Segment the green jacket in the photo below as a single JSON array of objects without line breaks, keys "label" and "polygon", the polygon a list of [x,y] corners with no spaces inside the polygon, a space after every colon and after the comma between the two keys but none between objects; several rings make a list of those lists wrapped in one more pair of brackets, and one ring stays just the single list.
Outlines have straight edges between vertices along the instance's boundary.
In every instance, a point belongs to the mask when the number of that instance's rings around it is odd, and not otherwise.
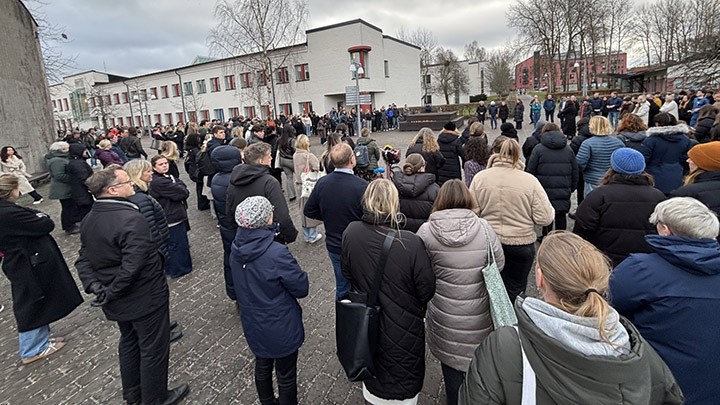
[{"label": "green jacket", "polygon": [[[568,349],[559,342],[543,333],[519,306],[519,299],[515,307],[518,318],[518,326],[526,355],[536,375],[536,403],[540,405],[549,404],[683,404],[684,398],[671,372],[659,356],[628,320],[621,318],[621,323],[630,335],[631,353],[617,357],[590,356]],[[516,330],[510,326],[493,331],[476,350],[465,381],[459,392],[459,404],[521,404],[523,375],[521,351]]]},{"label": "green jacket", "polygon": [[69,160],[69,154],[60,152],[51,152],[45,155],[46,163],[51,177],[51,181],[49,198],[59,200],[71,198],[71,178],[66,170]]},{"label": "green jacket", "polygon": [[378,167],[378,163],[380,159],[380,149],[375,140],[369,137],[360,137],[357,141],[356,145],[363,145],[367,146],[368,150],[369,158],[369,165],[367,170],[373,170]]}]

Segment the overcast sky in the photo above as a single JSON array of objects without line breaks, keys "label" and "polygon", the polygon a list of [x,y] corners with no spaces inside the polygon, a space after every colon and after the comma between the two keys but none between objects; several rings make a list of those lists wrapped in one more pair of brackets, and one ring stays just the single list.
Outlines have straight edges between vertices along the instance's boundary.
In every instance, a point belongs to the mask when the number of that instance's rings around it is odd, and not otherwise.
[{"label": "overcast sky", "polygon": [[[44,0],[48,3],[43,8],[49,21],[62,27],[69,40],[63,47],[63,54],[77,55],[76,71],[97,70],[127,76],[132,76],[187,65],[198,55],[206,56],[210,54],[207,44],[208,33],[213,25],[213,11],[216,0]],[[437,36],[439,46],[452,48],[462,57],[463,45],[474,40],[487,49],[498,48],[511,39],[512,35],[506,24],[505,11],[511,0],[483,0],[479,1],[459,0],[398,0],[391,2],[348,0],[309,0],[310,16],[307,28],[314,28],[360,18],[382,29],[384,34],[394,36],[402,25],[409,31],[421,26],[429,29]]]}]

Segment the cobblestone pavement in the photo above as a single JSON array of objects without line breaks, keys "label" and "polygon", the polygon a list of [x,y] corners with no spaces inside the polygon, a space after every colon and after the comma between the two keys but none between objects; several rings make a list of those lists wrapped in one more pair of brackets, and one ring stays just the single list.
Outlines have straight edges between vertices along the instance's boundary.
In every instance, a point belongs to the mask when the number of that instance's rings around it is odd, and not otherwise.
[{"label": "cobblestone pavement", "polygon": [[[189,211],[191,225],[190,240],[194,271],[179,280],[169,280],[171,318],[178,321],[185,337],[171,346],[169,387],[188,382],[192,391],[184,402],[195,404],[258,404],[253,378],[253,356],[245,341],[235,305],[225,296],[222,272],[222,249],[218,230],[208,211],[197,212],[193,191]],[[5,277],[0,277],[0,303],[6,306],[0,317],[0,405],[31,404],[122,404],[117,347],[119,332],[115,323],[105,320],[101,310],[89,306],[90,297],[69,316],[51,325],[53,334],[66,337],[68,342],[64,349],[52,356],[27,366],[18,366],[18,344],[9,283]],[[335,356],[334,327],[334,278],[324,244],[310,245],[300,240],[290,245],[290,249],[310,278],[310,295],[300,301],[303,308],[306,340],[300,351],[298,368],[299,402],[305,404],[363,404],[360,384],[348,382]],[[47,200],[36,207],[52,216],[57,225],[53,235],[60,246],[71,271],[79,249],[79,235],[67,236],[59,228],[60,204],[56,201]],[[444,403],[444,391],[439,363],[428,352],[425,382],[420,397],[420,404]],[[388,143],[401,148],[403,155],[414,133],[392,131],[372,135],[381,147]],[[294,223],[299,227],[299,213],[296,204],[290,204]],[[321,151],[317,138],[312,138],[312,151],[319,155]],[[48,185],[38,188],[42,195],[48,195]],[[23,196],[18,203],[29,204],[31,198]],[[499,132],[492,129],[489,133],[492,142]],[[180,177],[189,182],[184,173]]]}]

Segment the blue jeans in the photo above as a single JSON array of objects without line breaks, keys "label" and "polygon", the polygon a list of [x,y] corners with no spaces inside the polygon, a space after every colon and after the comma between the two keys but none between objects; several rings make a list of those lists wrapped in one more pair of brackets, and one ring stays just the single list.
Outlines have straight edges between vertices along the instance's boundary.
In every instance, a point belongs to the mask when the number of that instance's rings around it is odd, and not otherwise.
[{"label": "blue jeans", "polygon": [[610,111],[608,114],[608,118],[611,124],[613,129],[615,129],[617,127],[619,120],[619,112],[617,111]]},{"label": "blue jeans", "polygon": [[48,324],[35,329],[23,332],[19,332],[19,346],[21,359],[26,359],[38,355],[46,349],[49,343],[50,328]]},{"label": "blue jeans", "polygon": [[310,125],[306,125],[305,127],[306,131],[306,135],[309,136],[313,135],[312,134],[312,126]]},{"label": "blue jeans", "polygon": [[584,197],[586,198],[590,192],[594,189],[598,187],[596,184],[593,184],[586,182],[584,184]]},{"label": "blue jeans", "polygon": [[172,278],[176,278],[192,272],[192,260],[190,254],[187,233],[187,228],[184,222],[177,225],[169,227],[168,249],[169,255],[169,259],[166,268],[167,274]]},{"label": "blue jeans", "polygon": [[332,264],[335,276],[336,282],[336,299],[340,299],[349,295],[350,288],[350,284],[348,280],[343,276],[341,269],[341,259],[340,255],[327,251]]},{"label": "blue jeans", "polygon": [[317,236],[317,231],[316,227],[309,228],[307,227],[302,227],[303,231],[303,236],[305,241],[313,241]]}]

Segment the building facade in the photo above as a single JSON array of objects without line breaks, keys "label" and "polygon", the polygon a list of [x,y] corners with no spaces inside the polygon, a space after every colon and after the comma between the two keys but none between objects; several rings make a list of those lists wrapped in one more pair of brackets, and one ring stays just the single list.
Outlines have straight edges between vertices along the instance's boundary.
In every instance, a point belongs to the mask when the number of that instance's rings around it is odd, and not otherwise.
[{"label": "building facade", "polygon": [[96,71],[89,71],[66,77],[62,83],[49,87],[56,129],[120,126],[167,125],[215,118],[225,121],[238,116],[267,119],[273,115],[307,113],[315,111],[319,114],[345,106],[346,86],[355,86],[355,78],[349,67],[354,62],[361,65],[364,71],[359,78],[359,94],[370,95],[371,104],[360,107],[366,109],[391,104],[419,104],[421,97],[420,48],[383,34],[381,29],[360,19],[306,31],[306,42],[275,50],[270,56],[269,68],[254,54],[215,60],[201,59],[194,64],[133,77],[124,77]]},{"label": "building facade", "polygon": [[[577,91],[582,89],[583,84],[590,88],[603,88],[614,87],[618,84],[606,74],[623,74],[627,72],[627,54],[623,52],[606,55],[593,55],[584,56],[571,54],[553,57],[551,62],[548,56],[535,51],[534,55],[515,65],[515,89],[561,91]],[[567,88],[563,85],[567,82]]]},{"label": "building facade", "polygon": [[476,96],[481,94],[494,95],[488,86],[489,78],[487,75],[487,62],[483,61],[473,61],[464,60],[458,61],[460,68],[466,73],[468,80],[468,92],[455,92],[449,96],[449,103],[446,103],[444,92],[438,86],[438,77],[441,67],[440,65],[429,65],[428,72],[423,76],[424,84],[428,90],[427,96],[422,100],[422,104],[440,105],[451,104],[470,103],[470,96]]}]

